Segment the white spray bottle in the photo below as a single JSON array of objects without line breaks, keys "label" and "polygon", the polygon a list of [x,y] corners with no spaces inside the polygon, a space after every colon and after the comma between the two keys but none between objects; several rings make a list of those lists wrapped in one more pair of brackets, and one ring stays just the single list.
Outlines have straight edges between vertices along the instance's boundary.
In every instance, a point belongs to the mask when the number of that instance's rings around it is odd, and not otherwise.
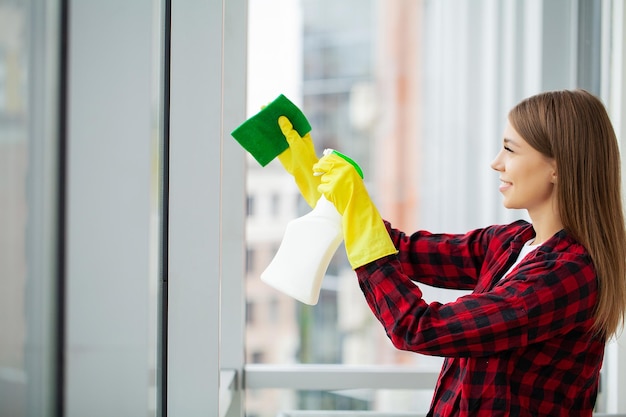
[{"label": "white spray bottle", "polygon": [[[329,264],[337,249],[343,240],[341,217],[332,203],[322,195],[313,210],[304,216],[292,220],[288,223],[279,249],[271,262],[261,275],[261,280],[278,290],[306,304],[313,305],[317,304],[323,279]],[[344,155],[331,149],[326,149],[324,155],[333,152],[339,155],[355,166],[361,177],[362,172],[356,163]]]}]

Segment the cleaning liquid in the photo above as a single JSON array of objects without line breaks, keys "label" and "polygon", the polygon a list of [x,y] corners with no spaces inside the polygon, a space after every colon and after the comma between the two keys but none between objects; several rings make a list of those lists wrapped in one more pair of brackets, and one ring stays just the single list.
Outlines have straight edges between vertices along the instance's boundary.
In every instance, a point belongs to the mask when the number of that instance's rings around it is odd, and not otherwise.
[{"label": "cleaning liquid", "polygon": [[317,304],[323,279],[329,264],[337,249],[343,240],[341,217],[332,203],[323,196],[318,200],[314,209],[306,215],[290,221],[287,226],[280,246],[275,256],[269,265],[261,275],[262,280],[276,289],[306,304],[313,305]]}]

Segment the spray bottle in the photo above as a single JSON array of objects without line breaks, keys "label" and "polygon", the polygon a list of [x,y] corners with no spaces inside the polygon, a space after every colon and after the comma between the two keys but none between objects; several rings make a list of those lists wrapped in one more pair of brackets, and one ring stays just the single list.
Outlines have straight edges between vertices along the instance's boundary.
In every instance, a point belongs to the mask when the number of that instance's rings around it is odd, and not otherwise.
[{"label": "spray bottle", "polygon": [[[280,291],[306,304],[313,305],[317,304],[323,279],[329,264],[336,251],[343,240],[341,217],[332,203],[322,195],[311,212],[288,223],[279,249],[271,262],[261,275],[261,280]],[[326,149],[323,154],[335,153],[342,157],[352,164],[363,178],[361,168],[348,157],[331,149]]]}]

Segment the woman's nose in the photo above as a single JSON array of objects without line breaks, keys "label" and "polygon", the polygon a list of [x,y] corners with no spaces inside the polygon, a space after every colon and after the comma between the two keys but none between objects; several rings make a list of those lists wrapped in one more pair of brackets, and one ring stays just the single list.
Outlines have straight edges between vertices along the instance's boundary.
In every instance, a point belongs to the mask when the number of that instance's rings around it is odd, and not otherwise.
[{"label": "woman's nose", "polygon": [[503,169],[503,165],[501,159],[501,152],[499,152],[496,156],[494,160],[490,163],[491,168],[497,171],[502,171]]}]

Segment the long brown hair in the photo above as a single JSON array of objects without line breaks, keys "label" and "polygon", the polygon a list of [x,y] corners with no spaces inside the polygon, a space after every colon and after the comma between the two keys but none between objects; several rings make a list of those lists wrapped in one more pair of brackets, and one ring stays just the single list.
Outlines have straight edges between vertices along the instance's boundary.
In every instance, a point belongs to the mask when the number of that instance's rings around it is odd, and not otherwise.
[{"label": "long brown hair", "polygon": [[535,149],[556,161],[558,179],[556,187],[559,214],[565,229],[586,248],[590,254],[597,272],[599,292],[595,313],[594,331],[608,338],[615,334],[624,323],[626,308],[626,235],[621,194],[621,166],[617,139],[608,115],[601,101],[585,90],[566,90],[542,93],[526,99],[513,108],[509,114],[509,121],[514,129]]}]

